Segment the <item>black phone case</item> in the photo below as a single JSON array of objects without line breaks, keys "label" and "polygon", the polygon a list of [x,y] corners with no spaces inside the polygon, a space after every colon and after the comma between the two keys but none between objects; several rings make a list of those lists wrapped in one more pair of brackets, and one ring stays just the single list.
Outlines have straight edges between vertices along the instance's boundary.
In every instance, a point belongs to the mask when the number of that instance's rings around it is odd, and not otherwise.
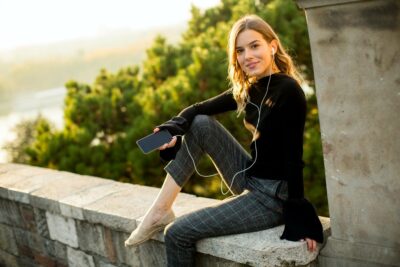
[{"label": "black phone case", "polygon": [[136,142],[139,147],[142,151],[143,153],[147,154],[153,151],[166,143],[169,143],[172,139],[172,135],[166,130],[161,130],[161,131],[148,135],[140,139]]}]

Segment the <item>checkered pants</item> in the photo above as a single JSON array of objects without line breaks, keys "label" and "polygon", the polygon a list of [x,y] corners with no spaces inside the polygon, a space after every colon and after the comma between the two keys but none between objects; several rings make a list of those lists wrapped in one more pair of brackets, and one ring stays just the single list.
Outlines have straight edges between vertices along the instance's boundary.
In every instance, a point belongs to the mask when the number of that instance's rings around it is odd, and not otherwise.
[{"label": "checkered pants", "polygon": [[[280,180],[261,179],[254,177],[247,177],[244,172],[237,174],[231,187],[234,196],[222,201],[217,205],[201,209],[179,217],[165,229],[165,238],[168,266],[195,266],[196,242],[202,238],[250,232],[262,230],[282,224],[282,205],[287,196],[287,182]],[[174,159],[164,168],[174,179],[182,187],[194,173],[193,163],[186,149],[186,144],[197,165],[200,158],[205,154],[209,155],[225,183],[231,185],[233,176],[241,170],[245,169],[247,161],[250,160],[250,156],[228,131],[214,119],[205,115],[197,115],[192,123],[190,129],[183,138],[182,146]]]}]

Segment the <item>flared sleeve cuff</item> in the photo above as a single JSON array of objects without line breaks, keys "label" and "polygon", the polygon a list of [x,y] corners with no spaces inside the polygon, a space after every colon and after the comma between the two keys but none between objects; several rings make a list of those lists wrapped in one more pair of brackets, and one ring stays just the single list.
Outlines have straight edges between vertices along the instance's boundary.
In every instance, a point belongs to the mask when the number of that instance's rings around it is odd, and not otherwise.
[{"label": "flared sleeve cuff", "polygon": [[314,240],[320,243],[323,243],[323,230],[322,225],[319,219],[315,209],[311,203],[307,199],[303,198],[296,199],[289,199],[284,203],[283,210],[283,217],[285,225],[283,233],[280,238],[292,241],[299,241],[300,239],[309,238]]},{"label": "flared sleeve cuff", "polygon": [[168,148],[164,150],[160,150],[160,155],[161,159],[165,161],[169,161],[173,159],[175,159],[176,155],[179,150],[181,146],[182,138],[181,136],[185,134],[188,130],[190,126],[189,125],[188,121],[183,117],[179,116],[175,116],[170,120],[156,127],[162,130],[168,130],[168,131],[171,135],[176,136],[178,135],[177,140],[177,141],[174,147]]},{"label": "flared sleeve cuff", "polygon": [[179,150],[181,146],[181,137],[177,137],[177,140],[175,146],[162,150],[160,150],[160,157],[163,161],[167,162],[171,160],[175,159],[176,155]]}]

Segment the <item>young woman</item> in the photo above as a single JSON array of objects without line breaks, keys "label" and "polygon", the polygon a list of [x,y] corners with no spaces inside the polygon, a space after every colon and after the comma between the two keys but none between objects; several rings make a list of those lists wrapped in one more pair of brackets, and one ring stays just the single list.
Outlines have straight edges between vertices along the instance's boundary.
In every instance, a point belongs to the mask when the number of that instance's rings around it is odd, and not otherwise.
[{"label": "young woman", "polygon": [[[167,129],[174,137],[171,142],[159,148],[161,157],[166,160],[172,160],[165,168],[167,176],[157,198],[145,216],[143,221],[125,242],[126,246],[138,245],[148,240],[157,231],[168,225],[165,231],[165,238],[168,266],[193,266],[196,249],[196,242],[202,238],[263,230],[285,223],[285,228],[281,238],[294,241],[305,240],[310,251],[316,250],[316,242],[322,242],[322,227],[314,208],[304,197],[302,169],[303,137],[306,113],[306,102],[304,94],[299,84],[300,79],[291,59],[282,46],[277,35],[267,23],[256,15],[250,15],[242,18],[235,23],[231,30],[229,38],[229,76],[232,88],[215,97],[187,107],[177,116],[153,130]],[[178,193],[194,172],[197,161],[206,154],[210,156],[220,175],[234,196],[223,201],[218,205],[199,210],[175,219],[171,207]],[[210,116],[233,110],[245,113],[244,125],[253,135],[250,156],[223,126]]]}]

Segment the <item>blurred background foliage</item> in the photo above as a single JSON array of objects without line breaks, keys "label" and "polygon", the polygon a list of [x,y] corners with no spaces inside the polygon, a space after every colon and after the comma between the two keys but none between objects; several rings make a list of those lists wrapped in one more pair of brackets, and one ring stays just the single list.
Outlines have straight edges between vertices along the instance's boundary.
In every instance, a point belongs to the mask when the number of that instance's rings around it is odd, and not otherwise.
[{"label": "blurred background foliage", "polygon": [[[257,14],[271,24],[280,37],[282,42],[297,64],[310,88],[314,88],[311,55],[305,18],[303,11],[299,10],[292,0],[222,0],[218,6],[202,11],[193,6],[191,11],[192,15],[187,30],[183,34],[180,42],[175,45],[168,44],[165,37],[158,35],[146,52],[146,57],[141,65],[127,66],[113,73],[104,68],[100,71],[92,84],[71,80],[66,83],[67,93],[64,105],[64,129],[57,130],[41,116],[34,121],[23,121],[14,128],[18,139],[6,147],[15,162],[23,163],[82,174],[102,177],[124,182],[161,187],[165,173],[163,169],[165,163],[160,160],[157,151],[144,156],[136,144],[136,140],[152,132],[153,128],[169,119],[190,104],[212,97],[228,88],[226,47],[230,28],[237,19],[246,14]],[[317,106],[314,92],[308,94],[308,111],[305,136],[304,153],[305,164],[304,177],[306,197],[314,203],[320,215],[329,216],[328,212],[323,160]],[[206,197],[221,198],[220,177],[202,178],[195,174],[182,191]],[[237,118],[235,112],[216,116],[246,149],[251,141],[250,133],[242,126],[242,118]],[[215,169],[208,158],[203,158],[198,167],[203,174],[215,173]]]}]

